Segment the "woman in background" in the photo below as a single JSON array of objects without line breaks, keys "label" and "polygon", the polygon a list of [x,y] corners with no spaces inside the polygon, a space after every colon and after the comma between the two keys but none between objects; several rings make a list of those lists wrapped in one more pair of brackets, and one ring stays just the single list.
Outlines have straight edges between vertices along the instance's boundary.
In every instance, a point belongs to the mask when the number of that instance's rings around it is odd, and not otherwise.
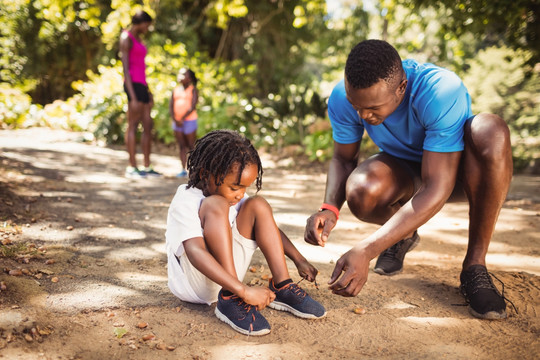
[{"label": "woman in background", "polygon": [[[128,99],[128,110],[127,114],[128,126],[125,136],[126,145],[129,156],[129,165],[126,169],[125,176],[131,178],[140,178],[148,176],[161,176],[158,172],[154,171],[150,163],[150,158],[153,122],[150,112],[153,105],[153,97],[148,88],[145,71],[146,70],[145,59],[147,52],[147,48],[142,42],[142,36],[147,33],[152,22],[151,16],[144,11],[140,10],[132,17],[132,26],[127,30],[122,31],[120,42],[121,60],[122,58],[124,77],[124,86]],[[143,132],[141,139],[141,143],[144,159],[144,168],[138,169],[136,162],[136,135],[138,124],[142,122]]]}]

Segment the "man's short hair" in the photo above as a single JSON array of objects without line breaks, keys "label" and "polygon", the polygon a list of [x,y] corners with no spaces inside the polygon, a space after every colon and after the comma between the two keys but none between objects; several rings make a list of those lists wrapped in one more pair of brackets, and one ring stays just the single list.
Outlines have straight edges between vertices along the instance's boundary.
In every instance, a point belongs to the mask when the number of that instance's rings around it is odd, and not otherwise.
[{"label": "man's short hair", "polygon": [[379,40],[366,40],[357,44],[350,52],[347,59],[345,69],[345,76],[349,85],[356,89],[363,89],[368,88],[380,81],[383,80],[390,85],[394,84],[397,86],[402,77],[403,69],[400,56],[395,48],[385,41]]}]

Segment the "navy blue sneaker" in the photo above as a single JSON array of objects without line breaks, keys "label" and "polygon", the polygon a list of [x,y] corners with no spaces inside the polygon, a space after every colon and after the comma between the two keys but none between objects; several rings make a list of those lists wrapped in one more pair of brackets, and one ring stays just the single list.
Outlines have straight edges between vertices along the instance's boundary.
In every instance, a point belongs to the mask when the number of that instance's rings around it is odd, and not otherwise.
[{"label": "navy blue sneaker", "polygon": [[326,314],[325,308],[319,303],[313,299],[301,288],[296,283],[291,282],[278,289],[275,286],[272,278],[269,282],[269,288],[277,295],[274,301],[268,305],[271,308],[278,310],[290,312],[296,316],[308,319],[314,319],[323,318]]},{"label": "navy blue sneaker", "polygon": [[231,326],[235,330],[245,335],[249,335],[258,336],[268,334],[270,331],[270,326],[268,322],[255,307],[246,303],[239,297],[235,295],[223,296],[222,291],[224,290],[221,290],[218,295],[218,300],[215,313],[218,318]]}]

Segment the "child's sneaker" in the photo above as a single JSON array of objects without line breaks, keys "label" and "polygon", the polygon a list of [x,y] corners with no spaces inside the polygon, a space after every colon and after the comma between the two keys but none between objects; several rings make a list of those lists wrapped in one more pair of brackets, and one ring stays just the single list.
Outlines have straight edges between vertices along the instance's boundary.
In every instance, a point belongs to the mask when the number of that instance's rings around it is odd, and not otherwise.
[{"label": "child's sneaker", "polygon": [[132,179],[137,179],[144,178],[146,177],[146,173],[143,171],[138,169],[138,168],[130,166],[127,166],[125,172],[125,177]]},{"label": "child's sneaker", "polygon": [[268,305],[269,307],[277,310],[288,311],[299,317],[309,319],[315,319],[324,317],[326,314],[325,308],[319,303],[310,297],[305,291],[292,281],[279,289],[276,288],[272,278],[269,282],[269,288],[277,295],[274,301]]},{"label": "child's sneaker", "polygon": [[218,295],[218,300],[215,313],[218,318],[231,326],[235,330],[245,335],[249,335],[258,336],[268,334],[270,331],[270,326],[266,319],[257,311],[255,307],[244,302],[242,299],[235,295],[225,296],[222,295],[223,290],[221,290]]},{"label": "child's sneaker", "polygon": [[188,174],[186,170],[185,169],[183,170],[175,176],[178,178],[183,178],[188,176]]}]

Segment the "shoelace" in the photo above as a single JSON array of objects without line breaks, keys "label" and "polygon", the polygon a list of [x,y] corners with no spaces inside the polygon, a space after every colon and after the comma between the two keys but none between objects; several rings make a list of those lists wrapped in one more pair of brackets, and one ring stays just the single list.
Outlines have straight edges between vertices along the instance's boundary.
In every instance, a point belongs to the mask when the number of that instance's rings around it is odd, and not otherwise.
[{"label": "shoelace", "polygon": [[255,315],[252,311],[253,306],[249,304],[248,304],[239,297],[236,295],[232,295],[231,299],[235,300],[240,307],[241,306],[248,316],[251,315],[251,317],[249,327],[249,332],[248,336],[253,330],[253,324],[255,320]]},{"label": "shoelace", "polygon": [[306,296],[306,292],[301,288],[296,284],[298,283],[290,283],[289,289],[296,295],[299,296],[304,297]]},{"label": "shoelace", "polygon": [[382,256],[385,257],[391,258],[393,259],[400,250],[402,246],[403,242],[402,244],[403,239],[383,252]]},{"label": "shoelace", "polygon": [[[501,285],[502,289],[500,294],[503,299],[512,305],[512,306],[517,315],[518,313],[517,309],[511,300],[506,297],[504,293],[505,287],[504,282],[500,280],[497,276],[490,272],[479,271],[479,272],[474,273],[470,280],[464,284],[466,294],[470,296],[473,295],[481,289],[493,290],[499,293],[498,289],[494,285],[491,277],[495,278]],[[473,283],[477,283],[477,286],[471,292],[469,289]]]},{"label": "shoelace", "polygon": [[[319,286],[316,280],[314,280],[314,286],[315,286],[317,290],[319,290]],[[296,285],[300,284],[300,282],[303,282],[301,281],[306,280],[306,278],[304,278],[300,279],[297,283],[296,281]]]}]

